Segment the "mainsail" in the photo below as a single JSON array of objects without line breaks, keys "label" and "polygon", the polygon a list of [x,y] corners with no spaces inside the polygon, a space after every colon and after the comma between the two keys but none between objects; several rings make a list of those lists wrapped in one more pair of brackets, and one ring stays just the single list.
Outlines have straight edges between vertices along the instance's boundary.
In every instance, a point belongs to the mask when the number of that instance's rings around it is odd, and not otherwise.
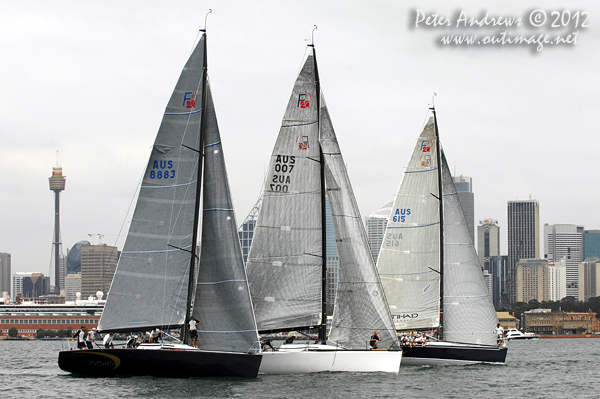
[{"label": "mainsail", "polygon": [[433,119],[432,117],[424,128],[418,140],[409,163],[404,172],[404,176],[393,205],[379,255],[377,265],[397,330],[423,329],[434,328],[439,325],[440,304],[439,235],[439,214],[436,137]]},{"label": "mainsail", "polygon": [[307,58],[297,79],[285,112],[279,134],[273,151],[263,192],[263,198],[247,263],[247,272],[259,330],[289,330],[319,325],[320,321],[321,305],[322,247],[320,165],[316,82],[312,52]]}]

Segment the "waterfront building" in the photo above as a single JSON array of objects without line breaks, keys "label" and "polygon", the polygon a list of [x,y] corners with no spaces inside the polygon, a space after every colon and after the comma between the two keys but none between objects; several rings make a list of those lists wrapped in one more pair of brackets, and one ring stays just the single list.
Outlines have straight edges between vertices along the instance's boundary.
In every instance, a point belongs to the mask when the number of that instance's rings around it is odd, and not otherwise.
[{"label": "waterfront building", "polygon": [[102,244],[98,245],[81,246],[81,293],[84,298],[95,295],[99,291],[107,293],[108,292],[113,279],[118,259],[118,252],[116,247]]},{"label": "waterfront building", "polygon": [[524,200],[508,201],[508,274],[507,279],[508,285],[507,289],[509,302],[513,303],[517,301],[517,264],[520,259],[540,259],[540,233],[539,204],[537,200],[529,200]]},{"label": "waterfront building", "polygon": [[600,258],[594,257],[596,258],[588,258],[583,262],[578,265],[578,292],[579,300],[586,302],[591,298],[600,296]]},{"label": "waterfront building", "polygon": [[377,261],[378,257],[385,233],[389,217],[394,203],[392,201],[374,212],[368,217],[365,220],[368,242],[375,264]]},{"label": "waterfront building", "polygon": [[509,304],[508,295],[508,258],[507,254],[502,256],[490,256],[490,271],[492,278],[492,300],[495,307],[499,308]]},{"label": "waterfront building", "polygon": [[8,297],[11,297],[12,293],[11,292],[11,253],[0,253],[0,297],[7,293]]},{"label": "waterfront building", "polygon": [[600,258],[600,230],[583,230],[583,238],[584,254],[583,259],[592,257],[596,257]]},{"label": "waterfront building", "polygon": [[477,249],[480,264],[483,269],[491,272],[490,257],[500,255],[500,234],[498,221],[493,219],[487,219],[479,222],[478,231]]},{"label": "waterfront building", "polygon": [[566,264],[566,260],[564,258],[557,262],[548,262],[548,301],[559,301],[567,296]]},{"label": "waterfront building", "polygon": [[522,315],[521,321],[524,331],[529,332],[533,332],[540,335],[548,335],[555,334],[559,335],[568,334],[572,335],[596,332],[600,331],[600,322],[593,311],[585,312],[552,312],[551,309],[535,309],[524,312]]},{"label": "waterfront building", "polygon": [[517,265],[517,302],[523,302],[527,303],[532,300],[547,301],[548,287],[548,263],[546,260],[536,259],[521,259]]},{"label": "waterfront building", "polygon": [[554,262],[566,257],[567,296],[572,296],[579,299],[578,279],[578,265],[584,260],[583,255],[583,235],[584,227],[570,224],[556,224],[554,225],[544,224],[544,240],[545,244],[544,251],[544,258],[550,262]]},{"label": "waterfront building", "polygon": [[472,190],[472,178],[468,176],[464,176],[453,176],[453,180],[463,212],[472,240],[474,241],[475,234],[474,209],[474,194]]},{"label": "waterfront building", "polygon": [[518,319],[509,313],[507,312],[496,312],[498,319],[498,321],[500,324],[504,329],[506,331],[511,328],[517,328],[518,320]]}]

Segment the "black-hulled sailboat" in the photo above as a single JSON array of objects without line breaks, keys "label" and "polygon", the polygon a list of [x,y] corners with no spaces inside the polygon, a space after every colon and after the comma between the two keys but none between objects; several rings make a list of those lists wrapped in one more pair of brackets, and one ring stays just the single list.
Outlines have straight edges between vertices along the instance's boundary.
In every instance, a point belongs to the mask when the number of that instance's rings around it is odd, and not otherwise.
[{"label": "black-hulled sailboat", "polygon": [[470,233],[466,224],[461,206],[439,139],[435,109],[431,108],[431,114],[418,140],[394,202],[379,255],[377,265],[396,328],[401,333],[428,332],[438,339],[429,339],[425,345],[409,342],[403,345],[403,365],[454,365],[478,363],[504,363],[507,349],[497,346],[495,330],[498,319],[487,288]]},{"label": "black-hulled sailboat", "polygon": [[[101,332],[136,332],[157,328],[164,330],[181,329],[182,343],[143,344],[135,348],[60,351],[58,363],[62,370],[87,375],[148,375],[166,377],[229,376],[256,377],[262,359],[258,335],[247,282],[227,178],[221,141],[207,74],[206,35],[202,30],[201,38],[187,61],[168,104],[145,172],[132,221],[99,325]],[[185,344],[185,324],[192,316],[201,322],[198,326],[198,349]],[[196,249],[201,201],[202,205],[202,224],[201,251]]]},{"label": "black-hulled sailboat", "polygon": [[[398,349],[395,330],[375,265],[368,246],[366,234],[320,85],[314,45],[308,45],[308,52],[294,86],[272,154],[247,264],[248,277],[259,331],[264,334],[285,331],[319,331],[318,342],[283,345],[275,352],[264,352],[260,372],[270,374],[292,374],[331,371],[376,372],[398,372],[402,354]],[[326,286],[328,256],[326,252],[326,198],[329,203],[339,262],[339,276],[337,294],[330,332],[327,331]],[[374,331],[379,332],[381,350],[370,350],[369,340]]]}]

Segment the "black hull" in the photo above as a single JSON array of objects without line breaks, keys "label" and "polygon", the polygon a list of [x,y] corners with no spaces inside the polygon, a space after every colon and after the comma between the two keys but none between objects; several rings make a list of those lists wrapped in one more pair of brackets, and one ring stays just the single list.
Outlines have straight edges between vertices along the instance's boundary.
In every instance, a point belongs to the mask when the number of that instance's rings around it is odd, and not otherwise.
[{"label": "black hull", "polygon": [[507,352],[507,348],[497,347],[490,347],[474,345],[432,344],[431,345],[406,347],[402,348],[403,352],[402,365],[414,365],[418,366],[429,365],[458,365],[482,363],[503,364],[505,363]]},{"label": "black hull", "polygon": [[95,349],[93,350],[81,350],[63,351],[59,353],[58,364],[62,370],[81,375],[100,376],[120,375],[127,376],[183,377],[207,377],[236,376],[256,379],[262,359],[261,355],[184,350],[154,349]]}]

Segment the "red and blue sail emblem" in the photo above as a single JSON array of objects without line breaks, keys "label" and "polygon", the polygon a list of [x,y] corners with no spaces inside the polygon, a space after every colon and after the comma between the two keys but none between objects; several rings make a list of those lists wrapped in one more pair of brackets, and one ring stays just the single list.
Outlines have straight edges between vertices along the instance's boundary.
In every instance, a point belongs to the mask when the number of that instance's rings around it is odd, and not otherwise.
[{"label": "red and blue sail emblem", "polygon": [[196,104],[196,101],[198,97],[198,95],[196,91],[192,91],[194,92],[188,92],[184,93],[183,104],[181,104],[187,108],[194,108]]},{"label": "red and blue sail emblem", "polygon": [[421,151],[424,152],[430,152],[431,148],[431,141],[429,140],[423,140],[421,144]]},{"label": "red and blue sail emblem", "polygon": [[308,108],[310,107],[310,103],[312,99],[312,94],[311,96],[310,92],[306,91],[305,93],[300,93],[298,97],[298,105],[296,105],[300,108]]},{"label": "red and blue sail emblem", "polygon": [[298,149],[301,150],[308,150],[309,146],[309,143],[308,136],[305,136],[301,134],[297,136],[296,141],[297,142],[299,146]]}]

